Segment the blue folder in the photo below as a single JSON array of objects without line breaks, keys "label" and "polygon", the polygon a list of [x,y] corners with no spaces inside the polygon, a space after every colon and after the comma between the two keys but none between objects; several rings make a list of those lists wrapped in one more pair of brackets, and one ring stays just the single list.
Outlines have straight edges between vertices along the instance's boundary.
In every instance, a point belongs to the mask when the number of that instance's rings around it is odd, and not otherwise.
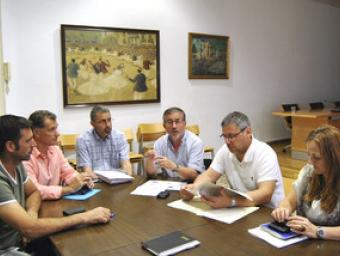
[{"label": "blue folder", "polygon": [[265,224],[260,225],[260,228],[265,231],[271,234],[272,236],[285,240],[295,237],[299,236],[300,235],[292,231],[286,232],[282,232],[272,229],[269,225],[269,223],[265,223]]},{"label": "blue folder", "polygon": [[100,192],[102,190],[100,189],[92,189],[90,190],[86,193],[81,195],[79,194],[74,194],[66,195],[62,198],[69,200],[86,200],[91,197]]}]

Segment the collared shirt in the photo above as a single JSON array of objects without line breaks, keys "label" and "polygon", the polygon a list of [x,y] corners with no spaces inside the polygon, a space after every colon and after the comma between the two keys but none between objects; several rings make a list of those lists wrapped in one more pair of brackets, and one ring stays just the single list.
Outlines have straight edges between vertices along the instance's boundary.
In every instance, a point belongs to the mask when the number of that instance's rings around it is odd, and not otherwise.
[{"label": "collared shirt", "polygon": [[[164,135],[158,139],[155,143],[154,147],[157,155],[166,157],[175,163],[182,166],[192,168],[201,173],[204,169],[203,159],[204,157],[204,147],[202,142],[200,138],[191,132],[186,130],[183,137],[179,148],[177,152],[175,152],[174,148],[170,140],[170,136],[168,134]],[[170,177],[179,177],[178,173],[171,170],[166,169],[167,173]],[[156,172],[162,172],[155,164],[155,167],[159,170]]]},{"label": "collared shirt", "polygon": [[[0,162],[0,206],[13,203],[20,203],[21,207],[25,208],[25,191],[24,187],[28,180],[29,179],[21,162],[15,169],[16,173],[15,177],[11,176]],[[8,248],[12,246],[20,246],[21,240],[21,234],[11,225],[0,219],[0,250]]]},{"label": "collared shirt", "polygon": [[73,178],[78,174],[69,164],[67,160],[58,146],[50,146],[47,151],[47,155],[42,154],[36,147],[34,148],[29,161],[23,162],[27,172],[29,176],[40,192],[42,199],[57,199],[61,197],[62,193],[62,184],[65,183],[67,184],[71,182]]},{"label": "collared shirt", "polygon": [[129,160],[129,146],[124,136],[124,134],[116,130],[112,130],[111,134],[109,134],[104,140],[96,133],[94,129],[90,129],[80,136],[78,137],[76,145],[77,157],[77,166],[82,167],[89,166],[92,170],[96,170],[105,171],[120,168],[120,162],[123,160]]},{"label": "collared shirt", "polygon": [[246,152],[242,161],[241,162],[237,159],[236,155],[230,152],[226,144],[221,147],[217,153],[210,167],[215,171],[223,175],[225,175],[230,186],[234,189],[243,192],[247,192],[258,189],[258,184],[267,181],[275,181],[276,185],[270,203],[266,204],[269,207],[277,207],[279,203],[284,197],[282,177],[276,154],[271,147],[264,143],[259,141],[253,137],[251,144]]}]

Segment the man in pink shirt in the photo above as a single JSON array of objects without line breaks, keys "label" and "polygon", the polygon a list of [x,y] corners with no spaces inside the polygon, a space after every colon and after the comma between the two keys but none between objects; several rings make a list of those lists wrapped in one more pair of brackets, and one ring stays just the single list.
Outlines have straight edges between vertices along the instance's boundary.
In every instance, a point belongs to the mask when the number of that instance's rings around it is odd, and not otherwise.
[{"label": "man in pink shirt", "polygon": [[24,162],[25,169],[33,182],[39,190],[43,200],[57,199],[67,194],[75,192],[86,184],[91,187],[93,185],[91,178],[80,174],[73,169],[63,155],[63,154],[58,145],[58,141],[57,141],[59,134],[57,130],[58,125],[56,119],[56,115],[46,110],[39,110],[32,113],[29,118],[32,124],[33,135],[36,145],[33,149],[30,160]]}]

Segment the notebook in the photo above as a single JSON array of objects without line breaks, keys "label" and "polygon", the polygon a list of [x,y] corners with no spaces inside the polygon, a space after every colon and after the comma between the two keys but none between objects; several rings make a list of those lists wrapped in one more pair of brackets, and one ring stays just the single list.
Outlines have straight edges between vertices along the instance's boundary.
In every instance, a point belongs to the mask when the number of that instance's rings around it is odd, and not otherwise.
[{"label": "notebook", "polygon": [[277,248],[281,248],[297,243],[301,242],[307,239],[308,239],[308,237],[302,235],[291,238],[286,240],[278,238],[269,233],[265,231],[260,227],[256,227],[248,230],[248,233],[265,241],[273,246]]},{"label": "notebook", "polygon": [[100,179],[107,183],[112,184],[124,183],[132,181],[134,178],[118,170],[111,170],[109,171],[94,171],[94,172],[98,177]]},{"label": "notebook", "polygon": [[292,231],[285,232],[281,232],[270,227],[270,223],[264,223],[266,224],[261,224],[260,227],[262,230],[267,232],[273,236],[281,239],[286,240],[295,237],[300,235]]},{"label": "notebook", "polygon": [[179,252],[193,248],[199,245],[200,242],[191,237],[186,235],[180,231],[175,231],[168,234],[157,237],[147,241],[142,242],[142,248],[150,252],[154,255],[165,256],[169,255],[173,255]]},{"label": "notebook", "polygon": [[73,200],[82,200],[80,201],[86,200],[93,196],[101,191],[101,189],[92,189],[88,191],[84,194],[72,194],[66,195],[63,197],[64,199]]}]

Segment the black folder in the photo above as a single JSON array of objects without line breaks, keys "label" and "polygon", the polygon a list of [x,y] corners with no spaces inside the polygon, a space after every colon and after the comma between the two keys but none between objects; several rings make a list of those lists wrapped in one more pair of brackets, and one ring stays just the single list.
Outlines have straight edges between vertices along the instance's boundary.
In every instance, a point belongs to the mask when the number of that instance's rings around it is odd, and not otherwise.
[{"label": "black folder", "polygon": [[186,235],[180,231],[176,231],[168,234],[157,237],[147,241],[142,242],[142,247],[150,252],[154,255],[164,256],[171,255],[175,255],[175,254],[185,250],[193,248],[199,245],[200,243],[199,241],[191,237]]}]

